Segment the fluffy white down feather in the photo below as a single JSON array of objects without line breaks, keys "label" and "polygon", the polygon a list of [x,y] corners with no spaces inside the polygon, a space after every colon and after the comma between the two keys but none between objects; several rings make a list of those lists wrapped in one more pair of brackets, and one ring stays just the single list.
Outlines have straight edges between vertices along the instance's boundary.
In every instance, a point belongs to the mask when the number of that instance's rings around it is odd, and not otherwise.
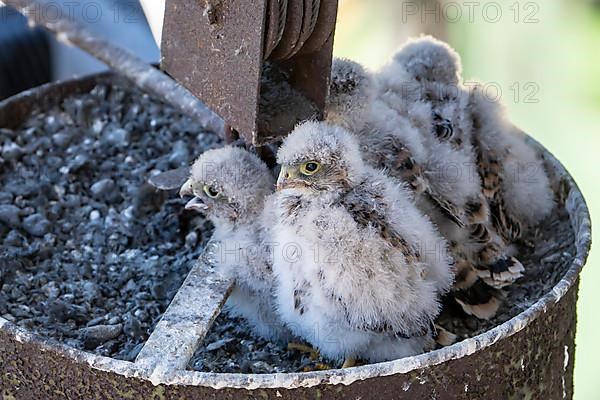
[{"label": "fluffy white down feather", "polygon": [[[471,158],[473,153],[472,144],[475,138],[482,146],[484,151],[492,150],[497,154],[502,155],[502,188],[503,198],[508,212],[527,227],[538,223],[549,214],[554,206],[554,198],[543,162],[515,126],[510,123],[504,106],[499,102],[486,97],[482,85],[463,86],[461,73],[462,69],[459,55],[445,43],[429,36],[423,36],[416,39],[410,40],[397,52],[390,64],[377,74],[380,90],[391,105],[402,101],[405,115],[412,116],[429,117],[423,110],[425,101],[419,101],[418,96],[428,90],[428,96],[444,100],[438,103],[437,113],[451,121],[455,127],[455,133],[463,134],[461,146],[461,151]],[[434,154],[447,155],[431,147],[431,143],[426,143],[427,147],[432,149]],[[393,94],[401,93],[405,98],[393,98]],[[413,91],[406,92],[406,86],[417,88]],[[456,97],[456,101],[447,101],[448,97]],[[422,122],[410,117],[417,125]],[[477,127],[473,126],[473,121],[477,121]],[[414,93],[416,98],[409,97]]]},{"label": "fluffy white down feather", "polygon": [[[449,46],[430,37],[421,37],[403,46],[388,65],[372,74],[356,63],[348,60],[334,62],[332,73],[332,97],[328,102],[328,120],[348,127],[359,139],[365,160],[372,165],[387,167],[386,173],[406,181],[415,189],[416,201],[421,211],[430,217],[447,240],[453,243],[453,253],[462,267],[476,267],[481,278],[494,287],[500,288],[512,283],[521,276],[523,266],[514,258],[515,250],[506,228],[513,229],[510,234],[518,235],[517,225],[524,229],[539,222],[553,208],[553,195],[541,161],[510,124],[498,104],[490,104],[477,89],[471,91],[462,85],[460,58]],[[485,197],[491,192],[483,190],[482,169],[478,164],[480,152],[501,156],[501,201]],[[506,210],[509,222],[497,231],[494,218]],[[495,266],[513,265],[507,273],[490,275]],[[403,163],[407,158],[403,145],[419,168]],[[464,228],[455,225],[456,215],[462,216]],[[444,207],[448,204],[453,212],[449,214]],[[498,214],[491,215],[492,206]],[[364,119],[357,122],[356,115]]]},{"label": "fluffy white down feather", "polygon": [[[415,161],[423,170],[423,176],[427,184],[463,211],[468,202],[481,196],[481,181],[476,169],[475,159],[469,137],[464,138],[465,145],[459,149],[454,148],[451,143],[439,141],[431,132],[432,120],[432,111],[431,104],[423,101],[406,101],[414,95],[406,91],[411,88],[410,82],[416,82],[403,67],[394,61],[373,77],[364,76],[358,80],[365,85],[371,84],[379,90],[375,98],[368,102],[362,101],[366,96],[346,94],[338,98],[332,98],[329,103],[328,118],[337,123],[346,119],[345,126],[349,126],[359,141],[363,156],[366,162],[377,167],[382,155],[386,155],[393,161],[385,163],[392,166],[397,150],[389,144],[395,141],[403,144],[409,151]],[[467,242],[469,231],[457,228],[454,223],[436,209],[426,197],[416,192],[416,201],[421,211],[429,215],[447,239],[459,243]],[[345,76],[370,75],[360,64],[347,60],[338,60],[333,69],[333,81],[338,80],[340,68]],[[373,90],[354,86],[354,90],[360,92],[372,92]],[[365,119],[359,124],[351,115],[360,115]],[[386,173],[396,177],[397,173],[390,166]],[[465,127],[461,132],[471,132]],[[352,75],[347,70],[355,70]],[[460,97],[461,104],[466,100]]]},{"label": "fluffy white down feather", "polygon": [[441,82],[445,84],[459,84],[462,77],[462,65],[459,54],[453,49],[445,43],[429,35],[423,35],[417,38],[409,39],[394,56],[394,61],[400,65],[404,65],[407,72],[419,81],[423,81],[427,80]]}]

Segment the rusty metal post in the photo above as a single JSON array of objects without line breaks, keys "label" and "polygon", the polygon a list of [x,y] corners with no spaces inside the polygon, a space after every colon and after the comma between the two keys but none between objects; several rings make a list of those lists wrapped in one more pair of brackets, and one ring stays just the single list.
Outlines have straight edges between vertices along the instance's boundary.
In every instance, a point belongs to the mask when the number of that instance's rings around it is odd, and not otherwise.
[{"label": "rusty metal post", "polygon": [[[338,0],[207,0],[187,2],[167,0],[161,48],[162,52],[161,67],[180,83],[201,99],[218,114],[250,144],[260,145],[275,141],[288,133],[299,120],[322,117],[328,92]],[[278,70],[277,74],[265,76],[265,68]],[[280,81],[273,82],[274,75],[280,77]],[[273,84],[280,85],[273,90]]]}]

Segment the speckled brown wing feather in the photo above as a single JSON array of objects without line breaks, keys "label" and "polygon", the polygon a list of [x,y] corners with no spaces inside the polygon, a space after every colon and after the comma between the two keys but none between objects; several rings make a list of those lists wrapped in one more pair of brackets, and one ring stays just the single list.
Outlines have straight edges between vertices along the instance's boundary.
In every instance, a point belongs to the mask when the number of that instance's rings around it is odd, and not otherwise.
[{"label": "speckled brown wing feather", "polygon": [[459,208],[445,198],[442,194],[438,193],[429,186],[427,186],[424,192],[430,202],[432,202],[446,217],[452,221],[458,226],[462,228],[466,226],[463,220],[462,214]]},{"label": "speckled brown wing feather", "polygon": [[479,141],[475,139],[474,142],[474,147],[476,151],[477,161],[477,168],[482,181],[483,188],[483,192],[486,198],[491,201],[498,192],[500,192],[502,183],[502,166],[498,155],[495,150],[489,149],[484,149]]},{"label": "speckled brown wing feather", "polygon": [[500,160],[500,156],[495,149],[484,148],[478,140],[474,138],[474,147],[477,153],[477,168],[483,184],[483,193],[488,202],[490,213],[490,220],[495,231],[505,240],[510,243],[517,239],[521,233],[521,224],[509,215],[503,198],[502,187],[504,177],[502,173],[503,168]]},{"label": "speckled brown wing feather", "polygon": [[365,153],[370,154],[372,164],[379,169],[385,170],[389,175],[399,179],[407,183],[414,192],[419,193],[423,191],[425,186],[424,183],[423,170],[414,159],[410,151],[399,138],[390,136],[381,138],[380,147],[375,152],[373,149],[365,148]]},{"label": "speckled brown wing feather", "polygon": [[480,319],[489,319],[496,315],[504,297],[500,291],[489,286],[481,280],[477,280],[474,284],[465,289],[459,290],[453,292],[453,297],[467,315],[473,315]]},{"label": "speckled brown wing feather", "polygon": [[490,212],[493,224],[496,230],[507,242],[511,243],[519,239],[521,235],[521,224],[508,213],[503,197],[498,192],[490,202]]},{"label": "speckled brown wing feather", "polygon": [[519,260],[504,253],[501,247],[496,243],[490,242],[481,249],[479,253],[479,262],[476,266],[477,272],[479,277],[490,286],[496,288],[503,288],[510,285],[523,276],[524,267]]},{"label": "speckled brown wing feather", "polygon": [[424,194],[429,200],[437,208],[446,216],[460,227],[464,227],[464,223],[461,215],[460,209],[445,198],[442,194],[438,193],[428,184],[424,174],[423,168],[415,161],[409,149],[397,138],[388,138],[384,144],[386,151],[379,152],[379,157],[376,163],[380,169],[385,169],[388,174],[406,182],[413,191],[418,194]]},{"label": "speckled brown wing feather", "polygon": [[394,248],[399,250],[405,257],[409,263],[421,261],[421,255],[418,250],[409,245],[405,239],[387,222],[383,211],[386,207],[385,200],[380,194],[368,191],[360,192],[354,191],[343,197],[340,203],[352,217],[357,224],[361,227],[371,227],[377,230],[382,238]]}]

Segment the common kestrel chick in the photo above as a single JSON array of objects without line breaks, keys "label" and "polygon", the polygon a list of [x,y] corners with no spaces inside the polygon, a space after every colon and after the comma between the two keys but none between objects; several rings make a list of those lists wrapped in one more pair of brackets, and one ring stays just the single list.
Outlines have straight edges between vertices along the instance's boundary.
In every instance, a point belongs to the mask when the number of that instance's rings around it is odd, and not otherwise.
[{"label": "common kestrel chick", "polygon": [[336,360],[355,357],[373,362],[395,359],[420,353],[434,345],[432,323],[440,311],[440,296],[448,291],[452,283],[452,264],[446,252],[446,242],[437,232],[431,221],[416,208],[409,190],[402,184],[365,164],[356,141],[352,135],[341,127],[319,122],[306,122],[296,128],[285,140],[278,152],[278,161],[282,166],[274,199],[276,221],[272,230],[274,240],[282,246],[275,251],[274,273],[277,279],[277,305],[281,316],[295,334],[317,347],[324,356]]},{"label": "common kestrel chick", "polygon": [[[483,247],[473,246],[477,251],[477,275],[494,288],[506,287],[522,276],[524,268],[514,256],[516,252],[514,244],[523,238],[523,233],[549,214],[554,204],[552,191],[542,162],[534,151],[525,141],[525,137],[509,122],[503,107],[497,100],[487,98],[482,85],[467,87],[462,84],[460,56],[446,44],[429,37],[422,37],[406,44],[396,55],[386,74],[398,69],[408,72],[408,78],[419,84],[420,100],[406,106],[421,109],[425,103],[430,109],[432,129],[422,129],[421,132],[429,143],[443,143],[468,156],[470,165],[476,165],[476,171],[481,181],[482,191],[489,217],[476,222],[471,228],[473,242],[480,242]],[[437,72],[437,67],[429,64],[444,66],[448,73]]]},{"label": "common kestrel chick", "polygon": [[[496,289],[506,286],[522,276],[523,267],[514,256],[514,249],[494,229],[477,166],[477,152],[472,143],[473,122],[469,112],[469,94],[457,84],[460,67],[458,56],[443,43],[423,38],[404,47],[389,65],[376,74],[369,74],[360,64],[347,60],[335,60],[332,71],[331,95],[328,102],[328,120],[346,127],[358,137],[366,161],[372,166],[385,169],[386,174],[404,180],[413,191],[419,208],[431,218],[448,241],[455,261],[457,277],[454,289],[455,298],[467,313],[488,319],[496,313],[502,296]],[[450,73],[440,74],[440,81],[435,81],[437,66],[426,67],[428,63],[446,58],[444,69],[449,67]]]},{"label": "common kestrel chick", "polygon": [[275,184],[273,175],[265,163],[255,155],[240,148],[228,146],[223,148],[206,151],[194,163],[191,169],[191,176],[181,189],[181,196],[195,196],[185,207],[204,213],[214,225],[215,229],[211,242],[211,256],[219,267],[237,282],[226,304],[234,315],[238,315],[248,320],[256,334],[274,341],[284,341],[289,339],[289,331],[285,328],[275,312],[273,303],[272,248],[266,241],[266,227],[259,223],[266,199],[274,190]]}]

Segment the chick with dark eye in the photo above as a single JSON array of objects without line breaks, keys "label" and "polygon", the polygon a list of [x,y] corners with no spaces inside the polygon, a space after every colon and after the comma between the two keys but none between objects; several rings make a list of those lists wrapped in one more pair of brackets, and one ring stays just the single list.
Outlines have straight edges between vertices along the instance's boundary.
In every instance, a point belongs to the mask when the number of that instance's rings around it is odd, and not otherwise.
[{"label": "chick with dark eye", "polygon": [[[385,169],[386,174],[406,182],[413,192],[418,207],[432,219],[441,234],[456,245],[451,247],[457,273],[453,296],[467,314],[486,320],[495,315],[504,296],[499,290],[513,283],[523,275],[524,267],[516,258],[514,241],[520,229],[517,225],[531,219],[528,215],[538,214],[537,220],[551,211],[552,204],[545,174],[541,174],[538,185],[521,185],[514,180],[502,181],[502,158],[511,159],[510,165],[522,165],[536,161],[536,155],[530,153],[529,146],[519,144],[515,136],[507,132],[506,121],[499,112],[497,102],[485,101],[485,91],[476,85],[473,89],[461,86],[459,55],[445,44],[430,37],[423,37],[407,43],[387,66],[375,73],[370,73],[359,64],[348,60],[335,60],[332,70],[331,85],[352,77],[357,81],[352,90],[343,94],[332,90],[327,107],[327,120],[343,126],[353,132],[359,141],[365,160],[372,166]],[[487,296],[475,295],[463,296],[464,291],[479,293],[482,286],[487,289]],[[457,166],[462,173],[449,175],[451,165]],[[419,87],[409,97],[406,92],[407,87]],[[510,195],[498,198],[496,193],[509,191]],[[461,300],[466,298],[477,303],[468,303]],[[507,202],[522,205],[510,207]]]},{"label": "chick with dark eye", "polygon": [[277,182],[277,186],[279,189],[290,188],[307,187],[311,186],[312,177],[321,170],[321,164],[317,161],[312,160],[289,166],[283,166]]},{"label": "chick with dark eye", "polygon": [[268,226],[263,226],[261,216],[265,208],[265,203],[274,190],[274,178],[267,165],[255,155],[240,148],[228,146],[220,149],[211,150],[204,153],[193,163],[189,179],[181,188],[181,196],[195,196],[185,208],[201,212],[214,224],[214,232],[211,241],[218,249],[228,250],[235,249],[235,254],[219,252],[214,261],[216,267],[226,275],[235,280],[235,285],[226,305],[231,314],[246,319],[255,334],[268,340],[286,343],[289,339],[289,333],[278,317],[273,305],[272,292],[273,288],[272,265],[270,250],[264,242]]},{"label": "chick with dark eye", "polygon": [[[408,189],[391,178],[365,164],[354,136],[341,127],[321,122],[307,122],[300,124],[285,140],[278,151],[278,161],[281,166],[277,192],[274,197],[273,218],[268,220],[273,243],[292,244],[293,256],[282,251],[274,251],[273,269],[277,289],[275,293],[277,309],[282,319],[297,336],[305,340],[329,360],[345,360],[343,366],[352,366],[356,358],[372,362],[385,361],[416,354],[432,348],[435,337],[430,322],[435,319],[440,309],[439,296],[448,291],[453,279],[451,260],[445,256],[446,244],[429,219],[418,210]],[[336,327],[335,336],[315,335],[310,333],[313,326]],[[438,248],[440,252],[422,252],[421,248]]]}]

